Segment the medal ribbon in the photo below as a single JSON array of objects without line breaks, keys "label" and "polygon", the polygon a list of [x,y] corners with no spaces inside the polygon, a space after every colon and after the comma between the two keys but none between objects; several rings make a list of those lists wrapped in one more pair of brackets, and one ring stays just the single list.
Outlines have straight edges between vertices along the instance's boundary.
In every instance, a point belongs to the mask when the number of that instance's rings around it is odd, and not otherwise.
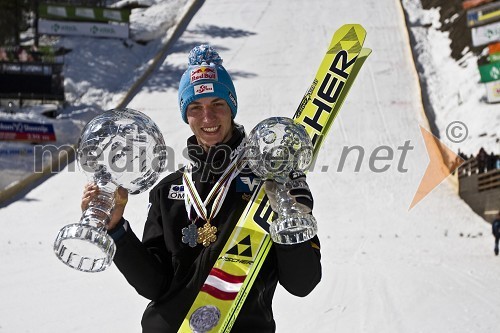
[{"label": "medal ribbon", "polygon": [[[240,172],[245,161],[241,158],[241,154],[228,166],[220,178],[212,189],[204,202],[202,200],[198,192],[192,179],[192,165],[187,166],[183,175],[183,184],[185,189],[187,189],[185,197],[185,205],[188,216],[190,220],[193,220],[191,207],[193,207],[198,216],[209,223],[219,211],[226,196],[232,181]],[[212,209],[209,216],[207,212],[207,206],[213,199]]]}]

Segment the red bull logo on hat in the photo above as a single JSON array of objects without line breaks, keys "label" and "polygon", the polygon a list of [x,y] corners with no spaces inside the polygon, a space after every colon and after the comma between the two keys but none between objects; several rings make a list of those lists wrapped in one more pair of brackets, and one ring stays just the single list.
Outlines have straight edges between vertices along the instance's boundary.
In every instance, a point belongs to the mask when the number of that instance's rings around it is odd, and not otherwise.
[{"label": "red bull logo on hat", "polygon": [[214,67],[206,66],[200,66],[195,69],[191,70],[190,77],[190,81],[191,83],[196,82],[196,81],[205,79],[206,80],[218,80],[217,75],[217,71]]}]

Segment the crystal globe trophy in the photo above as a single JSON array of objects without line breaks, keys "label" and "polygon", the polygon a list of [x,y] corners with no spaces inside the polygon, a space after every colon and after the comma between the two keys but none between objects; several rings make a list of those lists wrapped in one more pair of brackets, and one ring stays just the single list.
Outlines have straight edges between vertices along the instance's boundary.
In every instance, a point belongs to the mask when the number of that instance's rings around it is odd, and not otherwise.
[{"label": "crystal globe trophy", "polygon": [[296,123],[292,119],[284,117],[271,117],[261,122],[254,127],[249,135],[246,148],[247,163],[254,173],[263,180],[271,179],[277,182],[276,197],[279,217],[270,224],[269,232],[273,241],[280,244],[294,244],[306,241],[315,236],[317,232],[317,224],[315,218],[305,210],[303,205],[299,204],[287,194],[292,187],[294,182],[288,177],[291,171],[305,171],[312,162],[313,154],[313,148],[311,140],[304,127]]},{"label": "crystal globe trophy", "polygon": [[93,181],[99,186],[99,193],[89,204],[87,209],[83,213],[79,223],[69,224],[65,226],[60,230],[54,243],[54,250],[56,255],[62,262],[70,267],[83,272],[99,272],[105,270],[112,262],[115,251],[115,245],[113,240],[107,233],[106,226],[109,221],[115,202],[115,190],[120,186],[124,188],[131,194],[136,194],[146,191],[154,184],[165,167],[166,157],[164,139],[157,125],[146,115],[138,111],[127,108],[106,111],[92,119],[83,129],[78,144],[76,158],[80,169]]}]

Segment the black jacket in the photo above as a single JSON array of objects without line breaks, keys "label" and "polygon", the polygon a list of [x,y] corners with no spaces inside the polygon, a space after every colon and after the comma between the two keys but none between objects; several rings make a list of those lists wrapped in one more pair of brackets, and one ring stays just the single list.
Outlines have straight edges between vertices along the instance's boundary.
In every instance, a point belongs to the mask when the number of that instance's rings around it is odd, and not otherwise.
[{"label": "black jacket", "polygon": [[[184,200],[180,200],[182,179],[182,169],[171,174],[158,183],[150,192],[150,207],[141,242],[130,229],[116,241],[117,249],[114,259],[115,264],[132,286],[143,296],[152,300],[146,309],[142,321],[143,333],[157,333],[177,332],[181,324],[249,200],[250,188],[241,187],[237,177],[232,183],[222,207],[212,222],[218,229],[216,241],[206,248],[200,244],[193,248],[181,241],[183,228],[188,226],[190,222],[185,209]],[[305,296],[312,291],[321,278],[319,242],[316,236],[312,241],[296,245],[273,245],[245,302],[233,327],[232,332],[275,332],[275,325],[271,306],[273,296],[278,282],[291,293],[298,296]],[[226,145],[213,147],[207,154],[200,149],[194,137],[188,138],[188,151],[191,159],[198,161],[199,167],[193,173],[193,179],[202,199],[206,197],[223,170],[226,153],[221,154],[221,149],[234,149],[240,145],[244,136],[242,129],[236,127],[230,140]],[[201,227],[205,221],[198,219],[197,226]]]},{"label": "black jacket", "polygon": [[495,238],[500,238],[500,219],[495,219],[492,223],[492,232]]}]

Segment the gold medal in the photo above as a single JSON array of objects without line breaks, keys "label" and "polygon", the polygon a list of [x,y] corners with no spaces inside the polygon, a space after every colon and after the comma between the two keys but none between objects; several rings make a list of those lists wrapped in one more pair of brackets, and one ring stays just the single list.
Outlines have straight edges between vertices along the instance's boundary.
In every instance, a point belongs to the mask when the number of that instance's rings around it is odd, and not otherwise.
[{"label": "gold medal", "polygon": [[212,243],[216,241],[217,237],[216,235],[217,229],[216,227],[211,225],[210,222],[207,221],[202,228],[198,228],[198,236],[197,241],[199,244],[203,244],[203,246],[207,247]]}]

